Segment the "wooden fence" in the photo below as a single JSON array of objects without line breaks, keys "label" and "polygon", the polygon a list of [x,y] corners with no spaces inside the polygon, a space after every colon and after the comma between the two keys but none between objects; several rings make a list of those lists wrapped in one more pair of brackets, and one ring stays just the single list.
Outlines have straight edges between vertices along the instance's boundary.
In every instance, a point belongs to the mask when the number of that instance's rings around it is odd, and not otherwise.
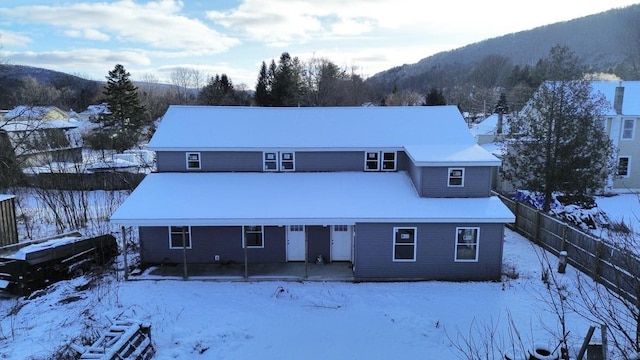
[{"label": "wooden fence", "polygon": [[98,173],[52,173],[30,174],[26,177],[30,186],[45,189],[68,190],[82,190],[86,191],[97,190],[133,190],[144,178],[147,174],[123,172],[102,172]]},{"label": "wooden fence", "polygon": [[514,213],[516,220],[514,224],[509,224],[508,227],[521,234],[553,254],[558,255],[562,251],[566,251],[569,264],[631,301],[635,301],[640,295],[640,281],[638,277],[640,273],[640,260],[629,246],[618,247],[611,243],[607,243],[602,239],[584,232],[556,218],[545,214],[534,208],[499,195],[502,201]]}]

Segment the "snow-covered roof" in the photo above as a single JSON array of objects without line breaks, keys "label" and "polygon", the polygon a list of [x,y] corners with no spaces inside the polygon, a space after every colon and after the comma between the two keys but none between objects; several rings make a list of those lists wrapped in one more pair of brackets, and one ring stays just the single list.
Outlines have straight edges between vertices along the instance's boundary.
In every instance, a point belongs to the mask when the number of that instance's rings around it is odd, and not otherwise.
[{"label": "snow-covered roof", "polygon": [[607,100],[611,105],[606,115],[617,115],[613,107],[614,103],[616,87],[620,86],[624,87],[624,93],[622,107],[622,115],[640,115],[640,81],[592,81],[593,92],[598,92],[605,96]]},{"label": "snow-covered roof", "polygon": [[106,114],[110,114],[110,112],[107,104],[106,103],[102,103],[102,104],[93,105],[89,105],[86,110],[82,111],[79,115],[87,115],[85,116],[94,115],[98,115],[102,113]]},{"label": "snow-covered roof", "polygon": [[14,195],[2,194],[0,194],[0,202],[16,197]]},{"label": "snow-covered roof", "polygon": [[500,166],[502,161],[477,144],[473,144],[467,146],[445,145],[410,145],[405,147],[405,150],[416,166]]},{"label": "snow-covered roof", "polygon": [[29,106],[21,105],[10,110],[4,115],[6,119],[11,119],[15,118],[35,120],[52,119],[68,119],[70,118],[69,114],[58,108],[54,106]]},{"label": "snow-covered roof", "polygon": [[319,225],[354,224],[359,222],[451,222],[508,223],[515,220],[513,215],[497,197],[477,198],[425,198],[418,195],[407,174],[403,172],[378,173],[358,172],[330,172],[306,173],[153,173],[146,176],[136,189],[112,215],[111,222],[125,226],[144,226],[191,225],[195,226],[218,225],[286,225],[290,224]]},{"label": "snow-covered roof", "polygon": [[406,150],[415,163],[428,163],[444,159],[463,161],[470,166],[479,164],[472,164],[469,158],[461,158],[462,155],[489,162],[493,165],[499,165],[499,160],[486,153],[482,148],[474,148],[476,143],[459,111],[456,106],[372,107],[317,107],[295,108],[188,106],[170,106],[149,144],[148,148],[155,151],[221,150],[241,151],[271,148],[305,150],[356,150],[371,149]]},{"label": "snow-covered roof", "polygon": [[[472,136],[476,137],[479,135],[496,135],[497,126],[498,122],[498,114],[492,114],[480,122],[473,125],[470,129]],[[508,119],[510,115],[506,114],[503,117],[503,133],[508,133]]]},{"label": "snow-covered roof", "polygon": [[474,142],[459,111],[456,106],[376,107],[292,107],[286,108],[191,106],[170,106],[148,146],[152,150],[201,149],[310,148],[324,149],[383,148],[400,148],[407,144],[447,144],[456,143],[469,144]]},{"label": "snow-covered roof", "polygon": [[55,119],[57,120],[9,120],[5,122],[0,122],[0,129],[8,132],[27,131],[31,131],[39,129],[52,129],[56,128],[65,129],[77,128],[80,124],[78,121],[74,120],[69,121],[65,120]]}]

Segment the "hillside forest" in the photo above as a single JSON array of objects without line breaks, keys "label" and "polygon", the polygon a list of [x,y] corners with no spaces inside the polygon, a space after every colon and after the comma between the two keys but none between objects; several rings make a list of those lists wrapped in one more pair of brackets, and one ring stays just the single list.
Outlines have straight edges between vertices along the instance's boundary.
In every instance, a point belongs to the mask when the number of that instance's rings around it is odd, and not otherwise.
[{"label": "hillside forest", "polygon": [[[640,80],[640,4],[566,22],[549,25],[484,41],[428,57],[415,64],[399,66],[366,78],[358,72],[357,65],[350,68],[340,67],[328,58],[313,58],[304,61],[286,51],[277,59],[265,60],[256,72],[256,82],[252,84],[234,84],[231,74],[206,74],[193,68],[176,68],[171,74],[169,83],[162,83],[151,74],[133,74],[142,106],[146,109],[145,117],[152,121],[161,117],[169,104],[283,106],[359,106],[367,104],[384,106],[456,104],[463,113],[480,118],[492,111],[503,94],[511,112],[519,110],[542,81],[546,80],[545,60],[553,46],[564,46],[574,52],[595,77],[607,79]],[[5,62],[0,65],[0,109],[10,109],[20,105],[52,105],[66,111],[72,110],[83,111],[88,105],[103,103],[106,81],[87,80],[79,76]]]}]

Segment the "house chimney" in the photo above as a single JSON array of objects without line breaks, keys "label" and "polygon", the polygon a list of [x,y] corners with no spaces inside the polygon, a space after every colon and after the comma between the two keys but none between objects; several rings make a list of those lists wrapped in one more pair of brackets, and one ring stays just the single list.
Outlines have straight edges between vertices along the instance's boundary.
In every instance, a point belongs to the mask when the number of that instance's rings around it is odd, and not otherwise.
[{"label": "house chimney", "polygon": [[500,112],[497,114],[498,118],[497,121],[496,134],[500,135],[501,133],[502,135],[503,127],[503,116],[502,112]]},{"label": "house chimney", "polygon": [[622,82],[619,82],[619,85],[616,87],[615,92],[614,102],[613,106],[615,111],[618,115],[622,114],[622,107],[624,96],[624,87],[622,86]]}]

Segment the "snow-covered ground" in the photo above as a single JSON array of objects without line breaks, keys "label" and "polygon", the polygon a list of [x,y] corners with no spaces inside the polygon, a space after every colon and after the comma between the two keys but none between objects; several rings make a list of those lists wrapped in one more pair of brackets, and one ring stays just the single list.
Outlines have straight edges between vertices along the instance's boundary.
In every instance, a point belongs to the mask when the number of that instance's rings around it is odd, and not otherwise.
[{"label": "snow-covered ground", "polygon": [[[249,358],[272,359],[384,359],[404,357],[435,359],[469,359],[469,347],[481,349],[488,344],[498,352],[481,357],[485,359],[503,359],[502,353],[509,353],[516,359],[526,359],[525,352],[539,345],[552,350],[557,346],[561,326],[550,305],[551,295],[542,280],[543,255],[548,256],[550,269],[555,269],[557,260],[514,232],[506,230],[504,253],[505,276],[502,282],[437,282],[433,281],[393,283],[291,282],[220,282],[168,280],[119,281],[113,272],[82,291],[89,279],[84,277],[51,285],[42,296],[30,298],[0,298],[0,359],[55,359],[54,353],[72,342],[79,344],[82,338],[95,339],[110,326],[109,319],[133,319],[151,324],[152,339],[157,351],[155,359],[242,359]],[[640,212],[640,203],[634,194],[597,199],[597,204],[613,218],[635,219]],[[592,322],[568,310],[567,317],[569,350],[574,357]],[[565,274],[552,273],[567,287],[569,296],[573,297],[573,282],[578,274],[570,266]],[[522,340],[513,340],[516,330]]]},{"label": "snow-covered ground", "polygon": [[[504,351],[516,354],[517,358],[524,358],[523,350],[510,350],[509,324],[511,318],[528,349],[539,343],[552,349],[557,345],[559,322],[547,303],[549,295],[541,279],[540,251],[529,242],[507,229],[504,256],[505,268],[517,276],[506,277],[503,282],[430,282],[383,283],[299,282],[219,282],[163,280],[118,281],[111,275],[89,290],[75,290],[87,280],[80,278],[55,284],[48,289],[47,294],[33,299],[13,298],[1,300],[0,353],[3,359],[43,359],[74,339],[102,333],[109,325],[108,318],[130,318],[150,323],[153,341],[157,350],[156,359],[241,359],[257,357],[263,359],[386,359],[404,357],[439,359],[465,358],[458,346],[465,348],[469,342],[481,347],[495,328],[495,338]],[[575,354],[590,324],[576,314],[569,314],[570,343]],[[562,277],[573,278],[576,274],[570,269]]]},{"label": "snow-covered ground", "polygon": [[597,197],[596,202],[599,208],[605,212],[612,220],[623,221],[628,225],[631,225],[635,231],[640,231],[640,210],[640,198],[638,194],[630,193],[603,197]]}]

